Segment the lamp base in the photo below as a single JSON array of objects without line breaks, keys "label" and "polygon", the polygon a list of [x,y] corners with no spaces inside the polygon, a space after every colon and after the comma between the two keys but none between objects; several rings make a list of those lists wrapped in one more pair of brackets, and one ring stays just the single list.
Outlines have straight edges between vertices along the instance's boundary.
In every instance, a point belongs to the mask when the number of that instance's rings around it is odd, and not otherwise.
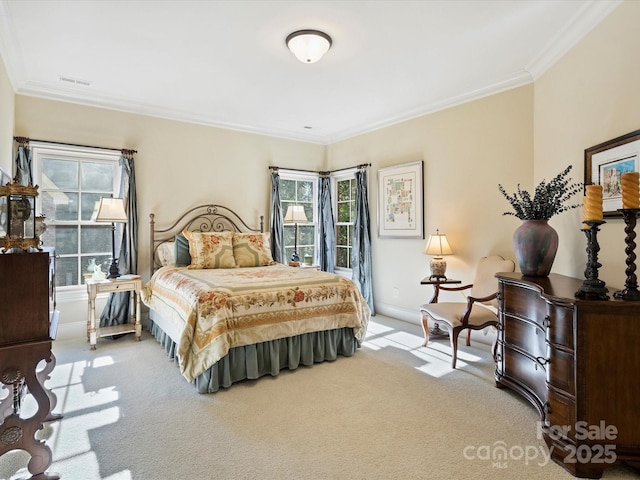
[{"label": "lamp base", "polygon": [[443,257],[434,256],[430,263],[430,267],[431,273],[430,280],[436,279],[437,280],[447,280],[445,275],[447,264]]},{"label": "lamp base", "polygon": [[120,276],[119,270],[116,259],[113,259],[111,265],[110,264],[109,274],[107,277],[108,279],[117,278]]}]

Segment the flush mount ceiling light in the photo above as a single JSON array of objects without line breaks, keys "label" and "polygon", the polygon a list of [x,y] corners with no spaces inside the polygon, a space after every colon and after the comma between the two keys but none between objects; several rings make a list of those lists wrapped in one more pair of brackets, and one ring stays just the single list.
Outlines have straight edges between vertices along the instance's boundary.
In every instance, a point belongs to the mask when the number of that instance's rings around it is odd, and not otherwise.
[{"label": "flush mount ceiling light", "polygon": [[314,63],[321,59],[324,54],[328,51],[332,44],[332,40],[330,36],[323,32],[315,30],[299,30],[288,35],[286,39],[286,43],[291,52],[303,63]]}]

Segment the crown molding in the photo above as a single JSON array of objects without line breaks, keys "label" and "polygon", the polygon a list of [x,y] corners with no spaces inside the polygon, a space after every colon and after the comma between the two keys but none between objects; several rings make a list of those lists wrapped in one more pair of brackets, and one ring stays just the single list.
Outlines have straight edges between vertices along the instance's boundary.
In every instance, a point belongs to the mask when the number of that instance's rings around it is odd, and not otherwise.
[{"label": "crown molding", "polygon": [[589,0],[583,7],[563,29],[554,37],[550,39],[546,47],[524,68],[532,74],[534,81],[538,79],[561,58],[569,51],[594,28],[621,4],[624,0]]},{"label": "crown molding", "polygon": [[342,135],[338,136],[334,136],[327,139],[329,144],[341,141],[410,120],[477,100],[532,83],[533,79],[528,71],[523,70],[514,74],[507,78],[488,86],[451,97],[441,101],[426,105],[407,111],[395,116],[378,122],[372,123],[344,131]]}]

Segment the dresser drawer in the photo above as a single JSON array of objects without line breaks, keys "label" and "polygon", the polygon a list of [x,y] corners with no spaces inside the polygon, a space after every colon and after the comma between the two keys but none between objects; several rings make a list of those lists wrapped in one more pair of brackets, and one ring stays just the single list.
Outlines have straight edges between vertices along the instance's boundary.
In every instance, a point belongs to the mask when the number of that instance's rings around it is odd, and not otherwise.
[{"label": "dresser drawer", "polygon": [[575,370],[574,372],[575,359],[573,354],[559,349],[549,344],[549,355],[550,361],[547,365],[547,380],[549,384],[562,390],[571,395],[575,395]]},{"label": "dresser drawer", "polygon": [[576,424],[575,407],[575,402],[573,398],[562,394],[551,387],[548,393],[548,402],[546,410],[546,416],[545,421],[548,427],[553,433],[554,437],[562,433],[566,438],[575,439],[575,428]]},{"label": "dresser drawer", "polygon": [[574,350],[574,308],[562,306],[552,304],[548,304],[547,313],[547,321],[548,325],[547,334],[547,338],[550,343],[564,346],[569,349]]},{"label": "dresser drawer", "polygon": [[547,397],[546,374],[546,369],[535,360],[524,354],[505,345],[502,350],[503,358],[503,375],[515,381],[523,386],[537,397],[541,405],[545,403]]},{"label": "dresser drawer", "polygon": [[544,318],[547,314],[547,307],[546,302],[542,299],[537,291],[508,284],[504,284],[504,288],[501,293],[502,297],[501,303],[505,314],[525,318],[537,323],[542,327]]},{"label": "dresser drawer", "polygon": [[534,357],[546,357],[547,350],[544,330],[538,325],[510,315],[503,315],[504,334],[503,338],[506,345],[512,346],[527,352]]}]

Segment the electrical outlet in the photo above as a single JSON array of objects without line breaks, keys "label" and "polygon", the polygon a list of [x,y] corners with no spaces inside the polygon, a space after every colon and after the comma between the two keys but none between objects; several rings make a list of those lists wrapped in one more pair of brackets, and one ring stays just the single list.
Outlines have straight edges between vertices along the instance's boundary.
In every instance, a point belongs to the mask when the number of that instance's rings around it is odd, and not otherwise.
[{"label": "electrical outlet", "polygon": [[399,295],[399,291],[397,287],[394,287],[393,290],[393,298],[396,299],[397,299]]}]

